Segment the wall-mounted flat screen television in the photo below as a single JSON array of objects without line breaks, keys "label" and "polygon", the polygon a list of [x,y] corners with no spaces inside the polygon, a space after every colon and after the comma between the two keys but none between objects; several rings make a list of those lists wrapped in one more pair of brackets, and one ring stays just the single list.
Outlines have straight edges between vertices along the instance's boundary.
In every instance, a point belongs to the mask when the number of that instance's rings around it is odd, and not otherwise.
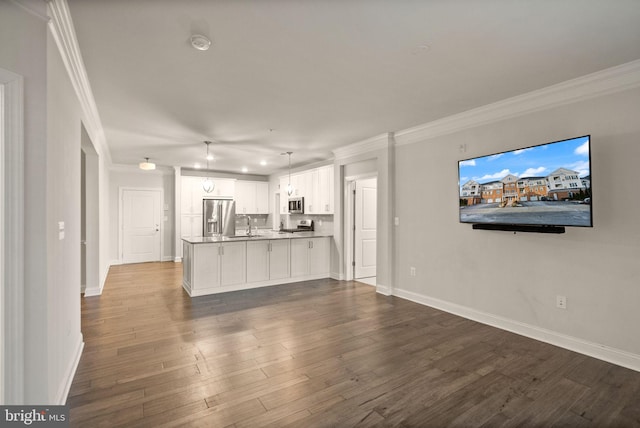
[{"label": "wall-mounted flat screen television", "polygon": [[590,135],[458,161],[459,181],[459,222],[477,225],[542,226],[567,226],[592,227],[592,187],[590,149]]}]

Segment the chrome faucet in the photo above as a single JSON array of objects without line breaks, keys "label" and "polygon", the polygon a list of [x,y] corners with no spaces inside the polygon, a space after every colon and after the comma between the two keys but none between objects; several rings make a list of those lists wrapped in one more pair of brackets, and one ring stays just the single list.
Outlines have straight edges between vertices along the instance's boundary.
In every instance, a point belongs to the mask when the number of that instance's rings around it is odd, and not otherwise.
[{"label": "chrome faucet", "polygon": [[246,232],[247,234],[247,236],[251,237],[252,235],[251,221],[251,217],[250,216],[245,214],[241,214],[240,216],[248,218],[247,219],[247,225],[248,227]]}]

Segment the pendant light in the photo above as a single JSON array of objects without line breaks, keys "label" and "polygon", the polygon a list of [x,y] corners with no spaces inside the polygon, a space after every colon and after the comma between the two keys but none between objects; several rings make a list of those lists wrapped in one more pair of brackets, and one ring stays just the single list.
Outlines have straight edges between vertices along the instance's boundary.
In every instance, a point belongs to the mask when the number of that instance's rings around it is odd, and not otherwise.
[{"label": "pendant light", "polygon": [[[206,177],[203,181],[202,183],[203,189],[206,193],[210,193],[214,191],[215,185],[211,177]],[[212,158],[209,153],[209,145],[212,143],[209,141],[205,141],[207,154],[206,152],[207,166],[207,172],[209,169],[209,160]]]},{"label": "pendant light", "polygon": [[155,170],[156,166],[155,163],[153,163],[149,162],[149,159],[150,158],[146,157],[144,162],[140,162],[139,164],[139,168],[146,171],[147,170]]},{"label": "pendant light", "polygon": [[291,184],[291,157],[292,151],[287,151],[289,152],[282,153],[282,155],[288,155],[289,172],[289,176],[287,188],[287,193],[289,197],[293,194],[294,190],[293,186]]}]

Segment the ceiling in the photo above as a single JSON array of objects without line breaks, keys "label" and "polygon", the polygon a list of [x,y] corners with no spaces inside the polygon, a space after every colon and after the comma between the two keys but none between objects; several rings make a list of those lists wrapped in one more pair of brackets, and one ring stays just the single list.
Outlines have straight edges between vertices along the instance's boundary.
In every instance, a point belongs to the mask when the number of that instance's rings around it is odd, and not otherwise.
[{"label": "ceiling", "polygon": [[[292,150],[291,162],[295,166],[332,158],[331,150],[387,132],[398,131],[640,58],[640,2],[636,0],[481,0],[341,0],[67,0],[113,163],[135,165],[147,157],[159,165],[193,167],[196,162],[205,167],[206,140],[212,140],[210,170],[239,173],[244,166],[250,174],[270,174],[287,168],[287,157],[280,154]],[[189,41],[191,34],[204,34],[214,42],[208,51],[194,50]]]}]

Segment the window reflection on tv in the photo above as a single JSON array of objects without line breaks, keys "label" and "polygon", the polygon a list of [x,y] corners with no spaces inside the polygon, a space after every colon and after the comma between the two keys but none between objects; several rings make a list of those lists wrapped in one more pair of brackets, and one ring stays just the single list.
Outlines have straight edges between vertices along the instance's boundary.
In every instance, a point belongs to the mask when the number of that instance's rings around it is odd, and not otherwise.
[{"label": "window reflection on tv", "polygon": [[458,165],[459,177],[459,220],[464,223],[485,224],[592,227],[592,205],[590,147],[590,135],[459,161]]}]

